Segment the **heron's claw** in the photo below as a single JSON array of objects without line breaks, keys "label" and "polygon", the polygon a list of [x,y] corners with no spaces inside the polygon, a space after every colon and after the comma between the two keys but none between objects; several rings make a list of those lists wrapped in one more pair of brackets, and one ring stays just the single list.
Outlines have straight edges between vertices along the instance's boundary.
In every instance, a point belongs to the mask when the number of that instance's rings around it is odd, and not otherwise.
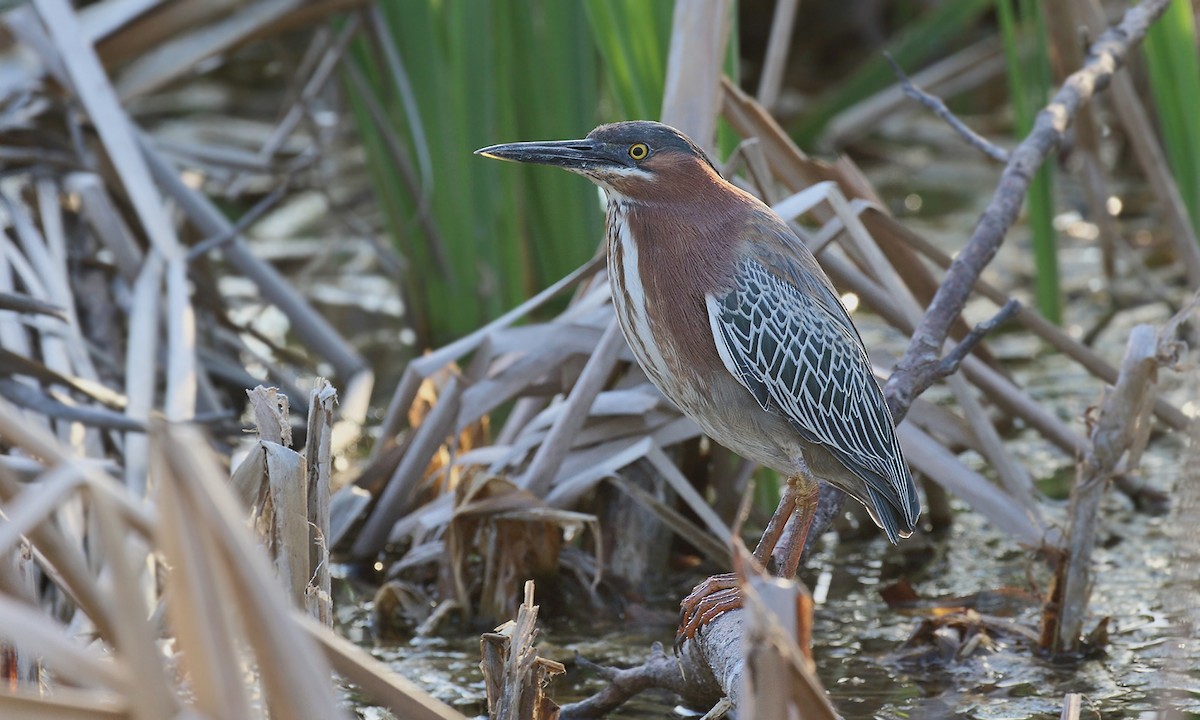
[{"label": "heron's claw", "polygon": [[723,613],[741,607],[742,601],[736,576],[730,572],[710,577],[695,587],[691,593],[681,601],[680,624],[675,638],[674,649],[677,656],[685,641],[693,638],[699,629]]}]

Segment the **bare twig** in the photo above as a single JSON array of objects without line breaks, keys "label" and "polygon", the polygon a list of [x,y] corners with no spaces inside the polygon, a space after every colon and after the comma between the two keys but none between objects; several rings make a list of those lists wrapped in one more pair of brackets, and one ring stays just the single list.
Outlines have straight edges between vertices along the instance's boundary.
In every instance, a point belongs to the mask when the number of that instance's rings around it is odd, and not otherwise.
[{"label": "bare twig", "polygon": [[[1095,376],[1109,383],[1116,382],[1117,370],[1090,348],[1072,338],[1065,332],[1032,309],[1022,306],[1017,308],[1016,317],[1028,330],[1057,350],[1073,359]],[[950,268],[953,259],[932,243],[914,232],[900,232],[895,235],[902,241],[913,246],[917,251],[942,268]],[[1155,400],[1156,416],[1174,430],[1182,430],[1187,424],[1187,419],[1176,407],[1160,397]],[[984,296],[998,304],[1005,304],[1009,299],[1006,293],[980,278],[976,283],[976,289]],[[878,212],[866,212],[863,221],[872,229],[876,227],[879,216]]]},{"label": "bare twig", "polygon": [[1053,150],[1060,145],[1068,125],[1083,104],[1107,85],[1133,48],[1143,39],[1149,27],[1167,8],[1170,0],[1144,0],[1126,12],[1120,23],[1106,31],[1091,47],[1085,66],[1068,77],[1049,105],[1038,114],[1033,130],[1012,152],[997,189],[969,241],[953,262],[914,335],[908,349],[887,384],[885,393],[894,418],[902,418],[913,400],[941,376],[941,350],[952,324],[966,302],[977,279],[998,250],[1008,230],[1016,220],[1035,173]]},{"label": "bare twig", "polygon": [[627,669],[619,669],[597,665],[576,654],[576,661],[580,666],[594,671],[609,683],[604,688],[586,699],[563,706],[560,713],[560,720],[586,720],[605,716],[634,696],[650,688],[664,688],[682,695],[686,693],[688,683],[681,670],[680,663],[676,658],[665,653],[661,644],[654,643],[650,655],[643,664]]},{"label": "bare twig", "polygon": [[30,314],[40,314],[67,320],[66,311],[58,305],[40,300],[24,293],[16,293],[0,292],[0,310],[4,310]]},{"label": "bare twig", "polygon": [[76,422],[93,427],[123,431],[146,432],[145,425],[122,414],[101,408],[68,405],[44,393],[38,389],[10,378],[2,378],[0,382],[0,396],[4,397],[16,405],[33,411],[41,415],[71,422]]},{"label": "bare twig", "polygon": [[1014,316],[1021,306],[1020,302],[1013,298],[1008,300],[992,318],[978,324],[941,360],[939,372],[945,376],[949,376],[957,371],[964,358],[971,353],[974,348],[988,333]]},{"label": "bare twig", "polygon": [[188,250],[187,257],[189,262],[193,261],[212,250],[220,248],[234,240],[278,203],[290,189],[295,175],[290,172],[284,175],[283,182],[259,201],[244,214],[231,226],[212,236],[197,243]]},{"label": "bare twig", "polygon": [[898,78],[901,87],[908,96],[926,107],[952,127],[968,145],[974,147],[990,159],[998,163],[1007,164],[1009,160],[1009,153],[975,132],[954,114],[939,97],[926,92],[915,84],[903,70],[890,53],[884,52],[884,56],[892,67]]},{"label": "bare twig", "polygon": [[[283,118],[257,152],[257,158],[264,162],[272,161],[286,142],[292,135],[319,93],[323,91],[335,71],[342,62],[344,54],[349,43],[358,32],[359,20],[356,15],[350,15],[334,40],[328,47],[322,48],[316,67],[302,67],[295,80],[300,80],[300,74],[311,73],[294,97]],[[245,181],[245,174],[230,183],[233,194],[238,194]]]}]

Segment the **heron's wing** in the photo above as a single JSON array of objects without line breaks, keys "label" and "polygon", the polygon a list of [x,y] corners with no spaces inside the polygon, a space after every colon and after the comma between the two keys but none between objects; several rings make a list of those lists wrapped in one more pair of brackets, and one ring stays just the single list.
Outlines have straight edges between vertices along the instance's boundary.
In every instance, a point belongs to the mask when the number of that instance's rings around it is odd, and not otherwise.
[{"label": "heron's wing", "polygon": [[919,513],[919,502],[898,443],[893,422],[873,374],[862,343],[842,305],[826,284],[777,257],[762,254],[741,259],[733,289],[722,296],[709,295],[707,301],[710,321],[719,354],[728,370],[751,392],[764,409],[782,413],[806,440],[823,445],[864,483],[867,497],[858,498],[875,506],[878,520],[892,539],[911,530]]}]

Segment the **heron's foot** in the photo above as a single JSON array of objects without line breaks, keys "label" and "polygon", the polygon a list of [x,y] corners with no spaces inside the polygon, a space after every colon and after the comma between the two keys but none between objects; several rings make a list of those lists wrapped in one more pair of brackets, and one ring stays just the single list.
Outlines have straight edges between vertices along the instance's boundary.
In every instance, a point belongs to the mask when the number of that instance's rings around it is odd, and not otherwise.
[{"label": "heron's foot", "polygon": [[675,649],[676,655],[685,641],[693,638],[699,629],[723,613],[741,607],[742,601],[736,576],[732,573],[725,573],[710,577],[695,587],[691,593],[681,601],[680,623],[675,640]]}]

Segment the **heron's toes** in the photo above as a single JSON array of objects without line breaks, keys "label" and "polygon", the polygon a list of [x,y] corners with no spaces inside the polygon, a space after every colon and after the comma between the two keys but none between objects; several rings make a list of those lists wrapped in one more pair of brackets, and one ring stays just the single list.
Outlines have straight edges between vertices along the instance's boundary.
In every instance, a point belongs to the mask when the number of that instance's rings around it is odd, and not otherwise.
[{"label": "heron's toes", "polygon": [[693,638],[699,629],[723,613],[741,607],[742,603],[736,576],[730,572],[710,577],[695,587],[691,593],[681,601],[680,623],[677,632],[674,645],[677,656],[684,642]]}]

